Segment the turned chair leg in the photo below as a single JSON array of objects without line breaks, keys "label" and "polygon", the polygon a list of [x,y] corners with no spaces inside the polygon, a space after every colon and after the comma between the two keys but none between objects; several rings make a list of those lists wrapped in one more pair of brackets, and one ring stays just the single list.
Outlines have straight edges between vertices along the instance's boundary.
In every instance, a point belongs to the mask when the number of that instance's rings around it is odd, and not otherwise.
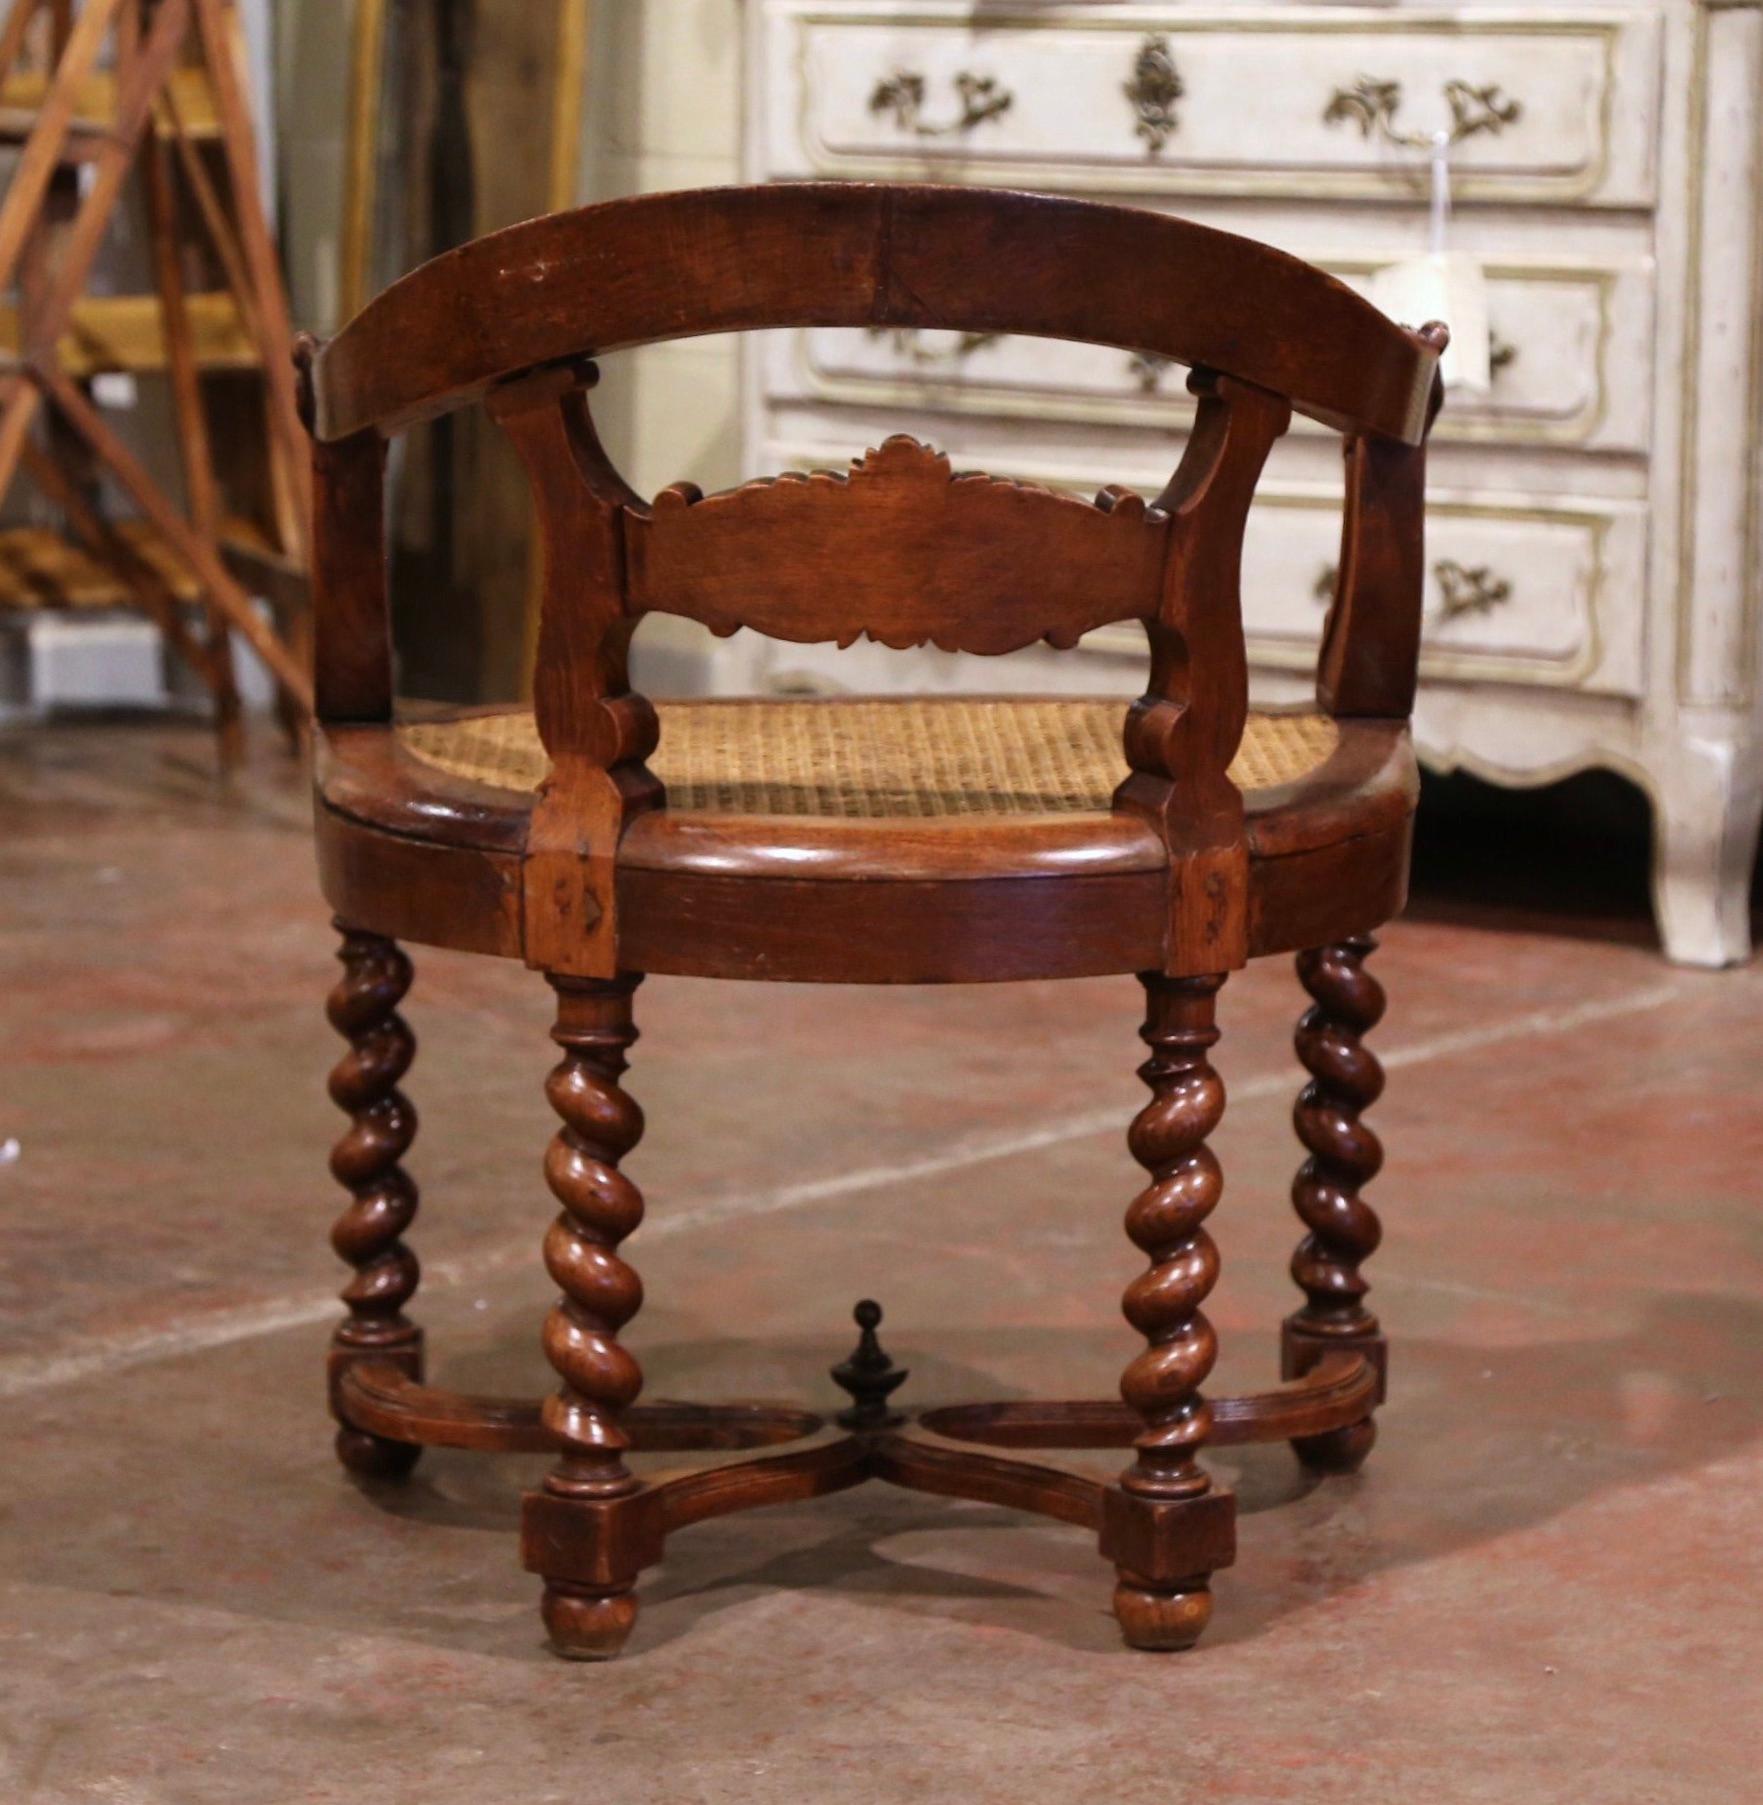
[{"label": "turned chair leg", "polygon": [[[423,1331],[403,1313],[419,1282],[418,1260],[402,1239],[418,1210],[418,1189],[400,1163],[416,1134],[416,1112],[398,1088],[414,1057],[415,1039],[396,1009],[412,983],[411,962],[392,939],[352,928],[338,919],[344,975],[328,996],[327,1017],[350,1047],[329,1077],[329,1095],[352,1118],[348,1129],[334,1147],[330,1163],[333,1176],[351,1192],[351,1201],[332,1227],[334,1251],[355,1270],[341,1295],[349,1313],[333,1334],[328,1366],[332,1389],[348,1366],[362,1361],[392,1365],[420,1383],[423,1376]],[[340,1420],[335,1446],[342,1465],[361,1478],[394,1479],[408,1475],[421,1452],[418,1446],[378,1437]]]},{"label": "turned chair leg", "polygon": [[1121,1395],[1143,1421],[1133,1462],[1105,1494],[1102,1550],[1118,1567],[1114,1607],[1127,1643],[1156,1651],[1188,1648],[1197,1640],[1211,1616],[1210,1576],[1234,1557],[1234,1500],[1197,1461],[1211,1428],[1211,1410],[1199,1393],[1216,1360],[1216,1337],[1200,1307],[1218,1277],[1218,1253],[1204,1225],[1223,1191],[1220,1165],[1205,1143],[1224,1113],[1224,1088],[1207,1055],[1218,1038],[1213,1012],[1223,977],[1172,978],[1145,973],[1148,1010],[1142,1034],[1152,1052],[1139,1074],[1154,1093],[1129,1130],[1130,1150],[1152,1179],[1128,1209],[1126,1231],[1151,1265],[1124,1293],[1123,1313],[1149,1344],[1122,1374]]},{"label": "turned chair leg", "polygon": [[[1371,935],[1361,935],[1298,955],[1296,972],[1314,1002],[1301,1019],[1294,1040],[1299,1059],[1311,1075],[1296,1104],[1293,1124],[1309,1155],[1293,1180],[1292,1201],[1308,1231],[1294,1254],[1290,1272],[1307,1300],[1282,1326],[1282,1374],[1287,1380],[1301,1377],[1330,1352],[1363,1353],[1377,1367],[1381,1403],[1387,1348],[1376,1318],[1363,1304],[1369,1286],[1360,1269],[1382,1238],[1378,1216],[1359,1194],[1383,1164],[1382,1144],[1360,1116],[1382,1093],[1385,1074],[1361,1037],[1382,1019],[1385,991],[1364,965],[1378,943]],[[1369,1414],[1363,1421],[1291,1443],[1300,1460],[1321,1472],[1350,1472],[1360,1467],[1376,1440],[1375,1422]]]},{"label": "turned chair leg", "polygon": [[640,979],[635,974],[610,981],[551,977],[559,1009],[552,1035],[564,1055],[547,1080],[547,1096],[563,1124],[550,1143],[545,1162],[546,1181],[562,1209],[544,1239],[544,1263],[563,1294],[544,1322],[543,1349],[562,1383],[542,1408],[543,1423],[561,1445],[561,1456],[539,1491],[527,1494],[522,1515],[525,1565],[545,1578],[542,1616],[555,1652],[574,1659],[607,1659],[619,1653],[635,1622],[637,1572],[659,1554],[659,1528],[641,1483],[624,1462],[632,1440],[619,1419],[641,1391],[641,1368],[616,1337],[642,1304],[642,1282],[616,1250],[643,1218],[642,1193],[617,1167],[643,1134],[643,1112],[618,1084],[637,1033],[632,1020],[632,995]]}]

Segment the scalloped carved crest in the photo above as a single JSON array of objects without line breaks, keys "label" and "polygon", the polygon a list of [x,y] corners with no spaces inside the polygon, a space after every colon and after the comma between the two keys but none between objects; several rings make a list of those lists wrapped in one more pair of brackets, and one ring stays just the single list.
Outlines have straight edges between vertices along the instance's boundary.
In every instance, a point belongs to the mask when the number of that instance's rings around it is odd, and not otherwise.
[{"label": "scalloped carved crest", "polygon": [[999,655],[1044,640],[1065,648],[1096,626],[1157,614],[1170,519],[1135,495],[1110,490],[1093,505],[1046,489],[978,474],[954,474],[947,457],[902,434],[866,454],[848,473],[788,474],[704,498],[688,483],[661,492],[648,514],[627,513],[629,607],[692,617],[725,636],[743,625],[784,641],[853,643],[860,635],[899,649],[928,643],[945,650]]}]

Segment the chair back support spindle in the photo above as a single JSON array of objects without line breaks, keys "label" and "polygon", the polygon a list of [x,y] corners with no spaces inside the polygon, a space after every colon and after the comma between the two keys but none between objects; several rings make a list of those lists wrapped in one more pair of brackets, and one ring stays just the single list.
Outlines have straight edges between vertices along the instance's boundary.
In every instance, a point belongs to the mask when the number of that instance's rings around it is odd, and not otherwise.
[{"label": "chair back support spindle", "polygon": [[1173,969],[1232,970],[1246,958],[1246,922],[1237,903],[1244,891],[1247,859],[1241,794],[1227,775],[1247,718],[1248,684],[1240,598],[1241,551],[1250,505],[1267,455],[1289,424],[1291,409],[1283,399],[1205,370],[1189,379],[1199,406],[1184,458],[1154,509],[1173,525],[1158,610],[1147,622],[1152,662],[1146,692],[1129,710],[1124,739],[1130,774],[1114,795],[1115,806],[1143,814],[1155,824],[1171,854],[1169,963]]},{"label": "chair back support spindle", "polygon": [[631,818],[662,801],[661,786],[643,763],[658,743],[658,722],[652,704],[629,688],[628,653],[638,616],[629,609],[623,524],[629,508],[641,505],[607,460],[593,428],[586,398],[596,376],[592,366],[578,363],[544,370],[494,389],[487,404],[527,469],[543,550],[543,587],[534,674],[534,718],[553,767],[535,808],[523,871],[525,928],[531,961],[549,970],[608,977],[617,971],[614,863],[619,839]]}]

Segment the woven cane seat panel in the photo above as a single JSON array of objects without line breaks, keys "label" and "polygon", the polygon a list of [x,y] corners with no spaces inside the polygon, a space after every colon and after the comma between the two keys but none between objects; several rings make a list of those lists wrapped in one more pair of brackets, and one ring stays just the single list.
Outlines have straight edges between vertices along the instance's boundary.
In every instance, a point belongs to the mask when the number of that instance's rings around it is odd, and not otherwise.
[{"label": "woven cane seat panel", "polygon": [[[649,764],[666,784],[670,808],[695,812],[854,819],[1103,813],[1126,770],[1121,746],[1125,707],[1119,700],[1017,700],[978,698],[916,698],[821,701],[709,701],[659,704],[660,744]],[[518,793],[537,789],[549,767],[531,712],[508,711],[400,725],[399,740],[414,757],[450,775]],[[1251,714],[1230,775],[1245,790],[1263,789],[1300,779],[1318,768],[1336,748],[1339,728],[1326,714]]]}]

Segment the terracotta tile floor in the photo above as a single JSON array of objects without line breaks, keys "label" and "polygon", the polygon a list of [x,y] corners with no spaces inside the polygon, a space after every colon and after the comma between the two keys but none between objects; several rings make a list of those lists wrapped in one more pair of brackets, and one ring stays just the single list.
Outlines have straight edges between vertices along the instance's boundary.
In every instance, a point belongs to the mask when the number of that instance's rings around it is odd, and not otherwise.
[{"label": "terracotta tile floor", "polygon": [[[512,1538],[517,1496],[537,1464],[431,1453],[403,1492],[370,1500],[333,1467],[318,1368],[336,1277],[324,1233],[338,1202],[322,1162],[339,1124],[321,1082],[339,1047],[319,1008],[334,971],[297,774],[266,747],[245,781],[217,789],[199,727],[58,728],[0,740],[0,1138],[19,1141],[0,1178],[0,1799],[24,1801],[809,1801],[959,1799],[1156,1801],[1724,1801],[1756,1798],[1763,1721],[1763,975],[1670,969],[1622,905],[1498,906],[1499,839],[1489,834],[1477,884],[1424,887],[1376,961],[1393,1001],[1376,1043],[1390,1067],[1375,1296],[1397,1350],[1381,1445],[1359,1479],[1310,1484],[1281,1447],[1218,1455],[1242,1502],[1241,1552],[1202,1647],[1172,1660],[1126,1654],[1106,1613],[1108,1578],[1082,1534],[1010,1513],[877,1489],[703,1525],[677,1538],[621,1664],[585,1670],[546,1658]],[[631,1334],[656,1394],[828,1395],[855,1296],[879,1294],[913,1399],[1108,1391],[1132,1343],[1115,1303],[1135,1260],[1118,1227],[1135,1175],[1121,1132],[1140,1099],[1131,981],[883,993],[650,981],[631,1080],[651,1128],[632,1164],[652,1211],[632,1250],[650,1297]],[[420,951],[413,997],[426,1320],[437,1378],[474,1389],[541,1390],[538,1351],[547,994],[526,972]],[[1289,1290],[1293,980],[1272,961],[1231,982],[1225,1017],[1220,1390],[1265,1384]]]}]

